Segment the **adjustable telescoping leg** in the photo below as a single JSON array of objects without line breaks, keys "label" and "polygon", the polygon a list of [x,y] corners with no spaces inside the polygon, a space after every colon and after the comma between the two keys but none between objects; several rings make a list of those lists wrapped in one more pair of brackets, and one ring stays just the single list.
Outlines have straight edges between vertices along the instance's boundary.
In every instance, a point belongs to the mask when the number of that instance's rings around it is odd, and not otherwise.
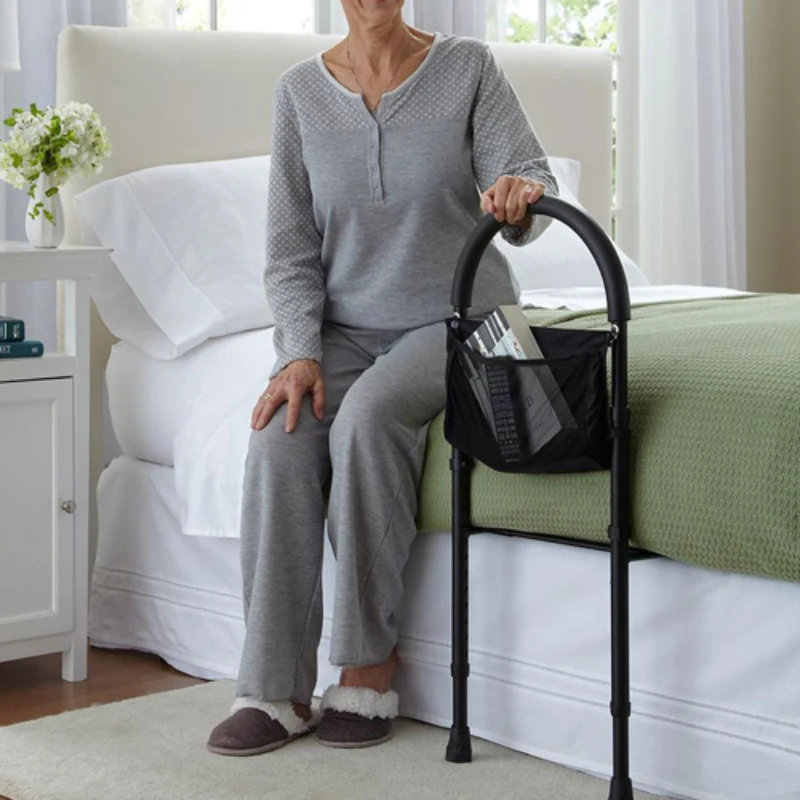
[{"label": "adjustable telescoping leg", "polygon": [[613,719],[613,774],[611,782],[609,800],[633,800],[633,789],[629,771],[629,723],[630,713],[629,638],[629,570],[630,506],[628,449],[629,429],[629,412],[627,400],[627,327],[625,322],[619,322],[612,346],[612,395],[611,424],[613,440],[611,475],[611,524],[609,530],[611,545],[611,642],[612,689],[611,712]]},{"label": "adjustable telescoping leg", "polygon": [[467,681],[469,673],[468,652],[468,529],[470,516],[470,475],[471,459],[453,447],[450,463],[452,475],[452,652],[451,673],[453,680],[453,723],[446,752],[446,761],[458,763],[470,762],[472,758],[470,731],[467,722]]}]

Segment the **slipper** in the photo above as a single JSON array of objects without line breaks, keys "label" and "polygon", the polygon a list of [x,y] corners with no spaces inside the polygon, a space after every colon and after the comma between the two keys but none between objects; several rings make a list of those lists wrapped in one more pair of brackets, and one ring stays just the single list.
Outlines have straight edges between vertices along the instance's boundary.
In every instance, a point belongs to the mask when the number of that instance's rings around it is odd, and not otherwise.
[{"label": "slipper", "polygon": [[368,687],[343,687],[334,685],[325,690],[320,705],[322,716],[317,731],[317,740],[323,745],[342,748],[362,748],[380,744],[391,739],[395,733],[392,720],[398,716],[399,697],[396,691],[392,690],[382,693]]},{"label": "slipper", "polygon": [[312,710],[312,718],[307,722],[296,714],[290,702],[263,703],[251,698],[237,698],[232,707],[230,716],[214,728],[209,737],[207,748],[212,753],[230,756],[252,756],[272,751],[284,746],[293,740],[315,731],[319,721],[319,712]]}]

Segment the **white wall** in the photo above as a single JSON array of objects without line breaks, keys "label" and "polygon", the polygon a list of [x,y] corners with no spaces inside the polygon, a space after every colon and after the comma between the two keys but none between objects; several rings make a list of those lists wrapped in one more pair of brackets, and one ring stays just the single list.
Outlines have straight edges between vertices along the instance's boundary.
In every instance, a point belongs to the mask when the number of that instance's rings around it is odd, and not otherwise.
[{"label": "white wall", "polygon": [[800,292],[800,154],[796,145],[800,139],[800,53],[795,46],[800,29],[800,0],[745,0],[745,68],[747,160],[746,171],[747,194],[748,288],[757,291]]},{"label": "white wall", "polygon": [[783,72],[784,88],[783,96],[788,107],[784,146],[787,163],[784,199],[789,205],[785,214],[787,238],[784,265],[784,277],[790,291],[800,292],[800,151],[798,147],[800,140],[800,51],[797,46],[797,39],[800,34],[800,2],[792,0],[787,4],[787,24],[784,29],[784,46],[788,55],[787,64]]}]

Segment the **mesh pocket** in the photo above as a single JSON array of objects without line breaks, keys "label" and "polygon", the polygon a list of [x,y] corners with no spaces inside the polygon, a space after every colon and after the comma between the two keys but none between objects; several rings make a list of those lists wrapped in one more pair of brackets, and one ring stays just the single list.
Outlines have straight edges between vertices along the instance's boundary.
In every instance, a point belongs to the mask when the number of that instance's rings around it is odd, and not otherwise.
[{"label": "mesh pocket", "polygon": [[606,355],[610,340],[608,333],[547,328],[530,328],[546,358],[533,360],[519,360],[505,357],[485,358],[463,343],[480,324],[480,320],[451,320],[448,325],[447,395],[444,427],[445,437],[449,443],[498,471],[515,472],[572,472],[608,469],[611,459],[606,371]]}]

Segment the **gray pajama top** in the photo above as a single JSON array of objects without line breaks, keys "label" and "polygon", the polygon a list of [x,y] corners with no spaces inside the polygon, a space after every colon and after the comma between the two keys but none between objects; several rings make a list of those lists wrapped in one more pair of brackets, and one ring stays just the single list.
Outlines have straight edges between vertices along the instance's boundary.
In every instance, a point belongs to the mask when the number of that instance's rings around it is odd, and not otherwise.
[{"label": "gray pajama top", "polygon": [[[374,116],[359,95],[340,84],[328,70],[320,54],[295,64],[279,78],[275,91],[268,207],[265,289],[275,320],[274,342],[278,356],[271,376],[295,359],[322,359],[320,328],[324,319],[346,326],[400,331],[441,321],[451,315],[450,290],[457,259],[468,235],[482,215],[478,190],[485,191],[503,175],[526,177],[544,184],[552,196],[558,192],[545,155],[508,80],[484,41],[438,33],[424,61],[406,81],[384,95]],[[471,313],[481,313],[516,299],[506,258],[490,245],[477,272]],[[551,220],[538,216],[525,236],[519,226],[504,226],[502,236],[513,244],[523,246],[541,234]]]}]

